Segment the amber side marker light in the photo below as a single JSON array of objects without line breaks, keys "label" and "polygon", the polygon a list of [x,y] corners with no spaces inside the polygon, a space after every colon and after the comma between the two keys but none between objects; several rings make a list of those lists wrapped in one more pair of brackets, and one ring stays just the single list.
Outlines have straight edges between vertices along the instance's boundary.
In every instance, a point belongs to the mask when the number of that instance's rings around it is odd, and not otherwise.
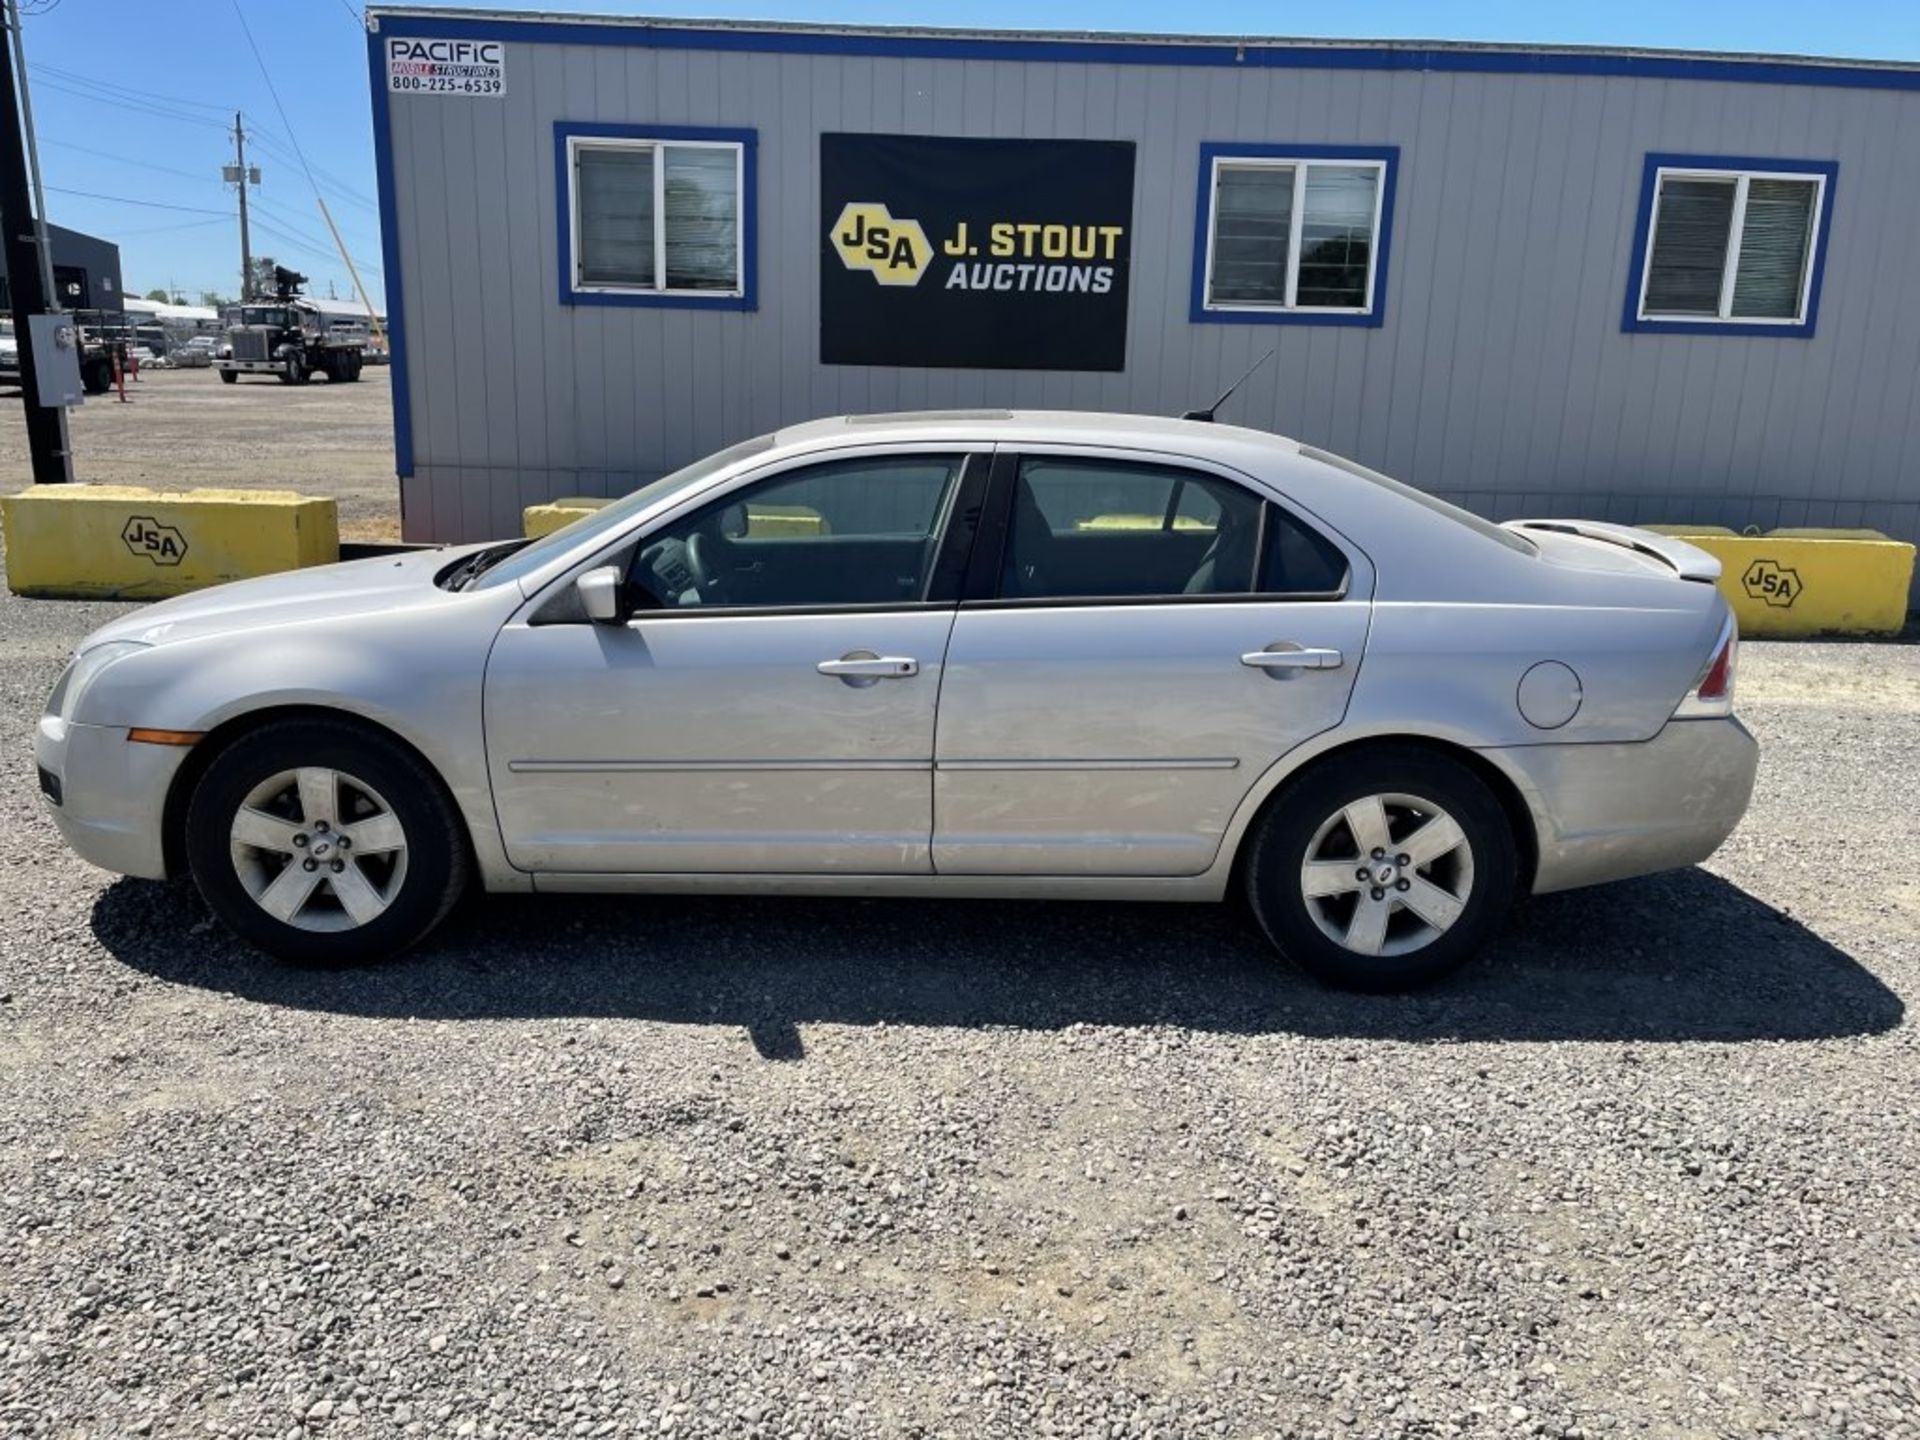
[{"label": "amber side marker light", "polygon": [[173,746],[192,746],[204,737],[205,732],[198,732],[135,727],[129,730],[127,737],[129,742]]}]

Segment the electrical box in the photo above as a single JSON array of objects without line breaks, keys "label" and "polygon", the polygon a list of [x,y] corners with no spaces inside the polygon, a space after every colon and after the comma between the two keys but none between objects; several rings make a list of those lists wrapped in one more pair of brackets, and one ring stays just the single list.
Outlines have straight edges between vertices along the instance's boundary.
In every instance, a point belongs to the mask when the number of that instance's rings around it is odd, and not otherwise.
[{"label": "electrical box", "polygon": [[37,403],[43,407],[69,407],[83,403],[84,396],[79,367],[80,345],[79,331],[72,317],[64,314],[43,314],[28,316],[37,387]]}]

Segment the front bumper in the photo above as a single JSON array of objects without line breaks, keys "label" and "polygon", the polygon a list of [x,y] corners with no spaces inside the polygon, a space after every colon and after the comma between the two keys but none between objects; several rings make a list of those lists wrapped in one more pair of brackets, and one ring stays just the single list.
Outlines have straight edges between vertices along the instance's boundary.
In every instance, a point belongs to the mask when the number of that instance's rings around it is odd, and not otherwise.
[{"label": "front bumper", "polygon": [[[43,803],[69,846],[86,861],[109,871],[150,879],[166,878],[162,819],[170,784],[189,751],[181,747],[128,742],[126,728],[80,724],[42,715],[36,736],[35,758],[42,775]],[[58,790],[60,803],[55,803],[49,790]]]},{"label": "front bumper", "polygon": [[1567,744],[1499,748],[1481,752],[1515,780],[1534,815],[1538,850],[1533,892],[1545,893],[1692,865],[1709,857],[1735,828],[1748,807],[1757,770],[1759,747],[1737,718],[1671,721],[1649,742],[1615,744]]}]

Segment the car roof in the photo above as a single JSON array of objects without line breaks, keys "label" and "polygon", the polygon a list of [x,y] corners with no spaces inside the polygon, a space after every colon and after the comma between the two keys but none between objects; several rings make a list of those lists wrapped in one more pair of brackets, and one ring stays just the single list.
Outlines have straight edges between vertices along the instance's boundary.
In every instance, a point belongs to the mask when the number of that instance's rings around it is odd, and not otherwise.
[{"label": "car roof", "polygon": [[1254,446],[1285,454],[1298,454],[1299,442],[1275,434],[1236,426],[1150,415],[1083,411],[1020,410],[984,408],[841,415],[782,428],[773,438],[777,448],[826,443],[1001,442],[1163,448],[1174,453],[1204,455]]}]

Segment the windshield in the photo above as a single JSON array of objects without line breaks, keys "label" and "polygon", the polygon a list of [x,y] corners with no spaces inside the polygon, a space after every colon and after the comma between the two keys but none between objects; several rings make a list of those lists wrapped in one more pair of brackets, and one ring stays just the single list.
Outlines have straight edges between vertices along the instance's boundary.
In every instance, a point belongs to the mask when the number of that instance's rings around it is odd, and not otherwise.
[{"label": "windshield", "polygon": [[262,325],[272,327],[284,327],[288,323],[286,313],[282,308],[247,307],[242,313],[240,323],[247,325]]},{"label": "windshield", "polygon": [[1528,539],[1471,512],[1339,455],[1303,444],[1299,448],[1300,454],[1387,489],[1510,549],[1529,555],[1537,553],[1537,547]]},{"label": "windshield", "polygon": [[582,542],[616,531],[626,520],[679,488],[703,479],[753,455],[772,448],[773,436],[769,434],[746,440],[657,479],[602,508],[527,545],[481,574],[471,585],[474,590],[514,583]]}]

